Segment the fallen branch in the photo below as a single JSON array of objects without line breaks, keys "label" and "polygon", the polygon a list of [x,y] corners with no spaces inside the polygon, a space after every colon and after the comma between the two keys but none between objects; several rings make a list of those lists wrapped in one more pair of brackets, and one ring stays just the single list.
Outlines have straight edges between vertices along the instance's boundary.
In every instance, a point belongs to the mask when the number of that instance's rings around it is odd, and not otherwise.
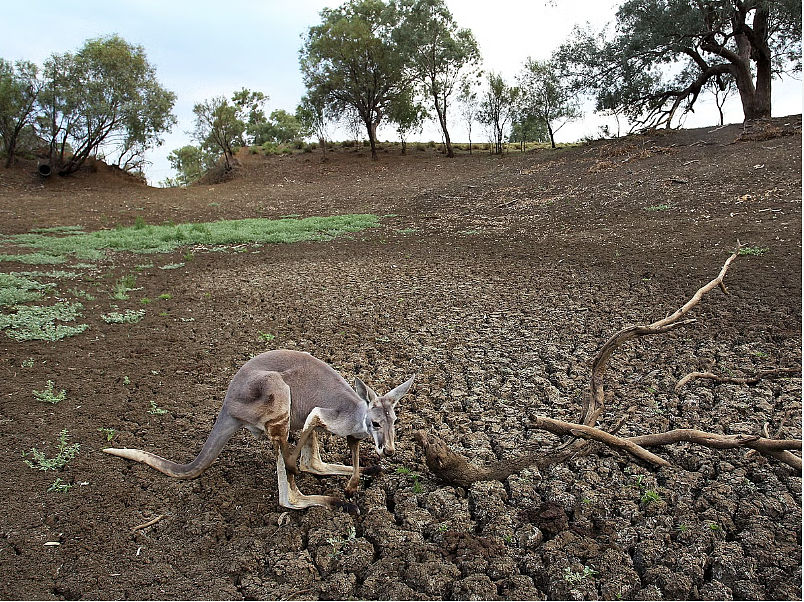
[{"label": "fallen branch", "polygon": [[133,527],[131,531],[133,533],[139,530],[144,529],[155,524],[161,520],[166,516],[164,515],[160,515],[155,518],[143,524]]},{"label": "fallen branch", "polygon": [[675,388],[675,392],[679,390],[692,380],[699,378],[709,379],[724,383],[739,384],[754,384],[766,378],[791,374],[801,373],[801,367],[793,367],[791,368],[783,368],[760,371],[754,375],[746,377],[733,377],[719,376],[711,372],[693,372],[680,379]]},{"label": "fallen branch", "polygon": [[[434,435],[419,431],[413,437],[424,450],[426,462],[431,471],[442,480],[465,487],[478,480],[502,480],[528,466],[544,467],[567,459],[577,452],[591,440],[619,449],[656,466],[669,466],[670,462],[643,448],[682,442],[690,442],[717,449],[750,448],[749,454],[757,452],[774,457],[797,470],[802,471],[802,459],[788,450],[802,450],[802,441],[778,439],[786,417],[773,439],[769,437],[767,424],[764,430],[765,436],[740,434],[723,435],[691,429],[676,429],[668,432],[623,438],[593,426],[603,411],[605,395],[603,384],[604,376],[611,354],[629,340],[639,337],[663,333],[693,323],[695,319],[683,319],[700,301],[704,295],[716,287],[728,294],[723,279],[731,264],[739,255],[740,246],[739,241],[734,253],[726,260],[717,277],[696,291],[692,298],[672,314],[651,324],[624,328],[611,337],[599,350],[592,362],[589,392],[583,401],[581,415],[577,424],[540,416],[532,416],[529,426],[573,439],[552,452],[527,454],[514,460],[498,462],[488,466],[477,466],[448,448],[445,442]],[[742,379],[718,377],[710,372],[687,375],[676,387],[676,391],[694,378],[713,378],[727,382],[751,383],[770,376],[800,372],[800,368],[785,368],[760,372],[756,376]],[[621,419],[612,431],[617,432],[625,419]]]}]

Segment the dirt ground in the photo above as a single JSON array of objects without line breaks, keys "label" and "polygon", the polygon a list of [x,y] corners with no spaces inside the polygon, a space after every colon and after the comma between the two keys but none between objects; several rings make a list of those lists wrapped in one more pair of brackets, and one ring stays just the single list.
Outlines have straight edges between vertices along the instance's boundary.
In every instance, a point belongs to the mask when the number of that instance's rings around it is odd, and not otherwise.
[{"label": "dirt ground", "polygon": [[[646,324],[675,311],[718,272],[738,240],[756,253],[738,257],[725,278],[730,295],[714,290],[693,312],[696,323],[666,334],[629,343],[615,353],[606,376],[607,407],[599,426],[610,429],[629,411],[619,434],[627,436],[687,427],[720,433],[761,433],[764,425],[783,438],[801,439],[801,374],[741,385],[696,379],[676,392],[677,381],[694,370],[737,376],[801,364],[801,116],[775,121],[777,135],[738,142],[743,126],[664,132],[560,150],[494,157],[482,152],[449,160],[432,149],[382,152],[378,162],[351,150],[268,158],[244,155],[232,181],[177,190],[151,189],[100,165],[67,179],[40,179],[33,164],[0,171],[0,234],[17,234],[34,228],[79,225],[88,230],[133,224],[139,215],[148,223],[369,212],[381,216],[381,227],[327,242],[187,249],[160,255],[109,254],[103,261],[55,266],[81,275],[59,285],[55,298],[82,301],[87,332],[56,342],[18,342],[0,333],[0,596],[4,599],[801,599],[801,475],[777,460],[743,450],[718,450],[682,443],[654,450],[673,466],[658,470],[603,446],[542,472],[530,468],[503,481],[481,481],[464,490],[439,481],[429,472],[411,434],[426,428],[478,465],[560,445],[559,438],[528,426],[533,414],[575,421],[589,379],[589,361],[609,336],[628,324]],[[141,448],[184,463],[201,450],[234,372],[251,356],[274,347],[305,350],[384,393],[417,372],[414,391],[400,403],[396,456],[382,460],[383,474],[363,480],[356,498],[360,516],[320,508],[286,512],[278,504],[274,451],[245,431],[233,438],[212,467],[197,480],[175,480],[148,467],[104,454],[107,429],[115,429],[113,446]],[[52,456],[63,428],[81,450],[59,473],[31,470],[22,455],[34,447]],[[301,491],[342,496],[346,479],[301,475]],[[107,324],[99,317],[112,306],[147,311],[138,324]],[[137,289],[126,302],[109,298],[115,280],[135,273]],[[56,406],[31,395],[50,379],[67,397]],[[324,438],[325,456],[333,461],[348,460],[343,439]],[[52,269],[2,261],[2,272]],[[363,462],[379,463],[371,445],[362,444]],[[48,492],[56,477],[73,488]]]}]

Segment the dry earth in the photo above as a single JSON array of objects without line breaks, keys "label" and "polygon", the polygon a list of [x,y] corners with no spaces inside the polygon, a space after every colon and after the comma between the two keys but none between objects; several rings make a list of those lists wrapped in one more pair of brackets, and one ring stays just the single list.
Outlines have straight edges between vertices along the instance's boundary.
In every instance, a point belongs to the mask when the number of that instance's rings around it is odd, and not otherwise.
[{"label": "dry earth", "polygon": [[[462,489],[439,482],[426,468],[411,433],[427,428],[474,462],[485,463],[561,444],[558,438],[527,426],[534,413],[574,421],[589,377],[589,361],[606,338],[627,324],[651,322],[675,310],[717,273],[738,240],[762,254],[740,256],[725,278],[731,295],[713,290],[694,311],[695,325],[628,344],[616,353],[606,376],[607,408],[599,424],[608,429],[633,405],[623,436],[692,427],[719,433],[759,433],[766,423],[782,437],[801,439],[801,374],[742,386],[697,379],[676,392],[676,382],[691,371],[709,369],[736,376],[801,364],[801,117],[776,121],[776,137],[740,141],[741,126],[660,133],[561,150],[493,157],[481,152],[449,160],[434,152],[382,153],[379,161],[348,151],[266,159],[245,155],[233,181],[172,191],[149,188],[99,166],[68,179],[39,179],[32,164],[0,172],[0,233],[14,235],[38,227],[82,225],[86,230],[132,224],[138,215],[150,223],[363,212],[381,215],[381,227],[324,243],[184,250],[166,255],[111,254],[90,266],[56,266],[81,275],[59,285],[57,297],[72,300],[82,291],[87,332],[55,343],[17,342],[0,333],[0,482],[0,598],[12,599],[801,599],[801,475],[777,460],[748,452],[679,444],[656,451],[674,466],[658,470],[602,446],[541,473],[535,470]],[[196,481],[176,481],[148,467],[103,454],[106,427],[115,429],[114,446],[144,448],[181,462],[193,458],[207,436],[232,375],[250,357],[271,347],[305,350],[384,391],[418,372],[414,392],[401,403],[397,456],[382,461],[385,473],[361,482],[358,517],[321,508],[285,512],[278,504],[273,449],[245,432],[234,437],[213,466]],[[63,428],[82,448],[58,474],[29,469],[21,455],[35,447],[52,456]],[[345,479],[301,476],[302,492],[342,495]],[[100,317],[111,306],[147,310],[144,320],[134,325],[106,324]],[[127,302],[108,298],[115,280],[135,273],[137,290]],[[49,379],[67,394],[55,407],[33,398]],[[325,439],[325,453],[339,462],[347,456],[343,439]],[[56,476],[74,487],[65,493],[47,492]],[[47,269],[3,261],[3,272]],[[365,463],[379,462],[368,444],[362,445]],[[151,401],[168,413],[150,415]]]}]

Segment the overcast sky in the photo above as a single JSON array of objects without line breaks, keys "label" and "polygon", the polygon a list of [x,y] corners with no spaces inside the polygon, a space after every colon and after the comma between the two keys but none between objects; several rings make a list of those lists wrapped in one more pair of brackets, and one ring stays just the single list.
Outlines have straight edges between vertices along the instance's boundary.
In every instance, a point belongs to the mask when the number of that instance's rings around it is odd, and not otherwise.
[{"label": "overcast sky", "polygon": [[[297,61],[302,35],[311,26],[319,23],[322,8],[340,6],[342,0],[87,0],[64,2],[30,0],[23,2],[4,2],[2,13],[4,25],[0,43],[0,57],[9,60],[28,59],[40,65],[50,54],[78,50],[87,39],[116,33],[130,43],[143,46],[161,84],[178,95],[174,111],[180,123],[165,138],[165,145],[148,156],[153,163],[147,174],[153,184],[172,174],[166,156],[170,151],[192,142],[188,133],[194,126],[193,105],[218,95],[230,96],[243,87],[268,94],[267,114],[278,107],[293,113],[305,90]],[[547,59],[558,45],[567,38],[574,24],[588,22],[597,27],[613,21],[618,0],[557,0],[552,7],[546,0],[445,0],[460,27],[470,28],[477,39],[486,69],[500,72],[511,84],[526,58]],[[801,113],[801,81],[791,80],[782,84],[774,82],[774,115]],[[598,132],[600,122],[591,116],[581,122],[567,125],[557,136],[558,141],[572,141]],[[710,126],[718,121],[716,107],[702,105],[685,123],[686,127]],[[727,122],[742,122],[742,112],[736,99],[727,112]],[[450,131],[453,141],[466,140],[465,127],[456,121]],[[437,128],[430,126],[420,138],[440,140]],[[392,129],[380,130],[380,139],[395,139]]]}]

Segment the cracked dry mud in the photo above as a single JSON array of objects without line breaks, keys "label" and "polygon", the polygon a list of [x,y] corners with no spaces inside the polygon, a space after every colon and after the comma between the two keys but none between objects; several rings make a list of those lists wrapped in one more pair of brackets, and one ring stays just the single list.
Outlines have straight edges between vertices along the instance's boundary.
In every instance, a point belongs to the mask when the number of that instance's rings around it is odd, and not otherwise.
[{"label": "cracked dry mud", "polygon": [[[744,386],[696,380],[675,392],[677,380],[697,369],[738,375],[801,364],[801,116],[776,120],[784,136],[738,142],[741,126],[658,133],[561,150],[493,157],[481,152],[449,160],[434,152],[383,153],[378,163],[352,151],[268,159],[246,156],[232,181],[180,190],[152,190],[101,168],[67,180],[38,181],[29,166],[0,174],[2,234],[80,223],[87,230],[133,223],[137,215],[149,223],[362,212],[383,215],[379,228],[323,243],[206,249],[147,256],[118,253],[82,272],[74,287],[94,292],[96,301],[84,301],[85,333],[56,343],[16,342],[0,333],[1,598],[42,599],[801,599],[801,475],[775,460],[741,450],[715,450],[682,443],[657,450],[673,467],[656,470],[604,446],[539,473],[529,468],[502,481],[481,481],[463,489],[440,482],[428,471],[412,434],[426,428],[474,463],[485,464],[561,444],[557,437],[526,427],[531,413],[576,420],[594,354],[607,337],[626,325],[653,321],[673,311],[716,275],[737,240],[765,252],[738,257],[725,279],[731,295],[713,290],[691,314],[698,322],[677,331],[629,343],[614,354],[606,376],[607,408],[599,421],[605,429],[632,407],[620,435],[634,435],[692,427],[719,433],[759,433],[766,422],[774,433],[790,409],[780,436],[801,439],[801,375]],[[397,456],[383,460],[384,474],[363,480],[357,498],[360,517],[323,509],[285,511],[279,506],[272,446],[244,432],[235,436],[206,474],[193,481],[174,480],[147,467],[105,455],[102,428],[116,429],[115,446],[142,448],[179,461],[190,461],[206,439],[232,375],[252,354],[277,347],[306,350],[383,392],[417,371],[415,390],[401,402]],[[20,455],[34,446],[49,452],[65,427],[82,450],[57,476],[76,486],[66,493],[46,492],[54,474],[28,469]],[[134,272],[138,289],[120,308],[140,309],[140,298],[154,299],[138,325],[108,325],[102,319],[115,278]],[[301,476],[302,492],[341,495],[346,479]],[[30,395],[51,379],[67,399],[53,407]],[[345,441],[324,437],[325,457],[347,462]],[[379,462],[368,444],[362,445],[364,463]],[[151,400],[167,414],[148,414]],[[3,271],[31,269],[4,262]]]}]

